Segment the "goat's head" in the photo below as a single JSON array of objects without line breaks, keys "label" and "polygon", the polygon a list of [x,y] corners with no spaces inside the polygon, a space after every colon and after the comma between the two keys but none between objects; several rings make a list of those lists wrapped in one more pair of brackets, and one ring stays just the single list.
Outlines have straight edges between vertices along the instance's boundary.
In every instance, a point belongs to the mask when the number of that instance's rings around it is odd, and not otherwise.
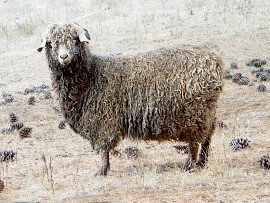
[{"label": "goat's head", "polygon": [[90,37],[88,31],[76,23],[67,23],[69,24],[60,25],[54,24],[49,30],[46,36],[42,41],[41,46],[37,49],[40,53],[44,47],[45,47],[47,51],[51,54],[55,61],[56,60],[64,67],[71,63],[74,60],[76,60],[76,57],[81,54],[82,48],[85,44],[85,43],[89,43]]}]

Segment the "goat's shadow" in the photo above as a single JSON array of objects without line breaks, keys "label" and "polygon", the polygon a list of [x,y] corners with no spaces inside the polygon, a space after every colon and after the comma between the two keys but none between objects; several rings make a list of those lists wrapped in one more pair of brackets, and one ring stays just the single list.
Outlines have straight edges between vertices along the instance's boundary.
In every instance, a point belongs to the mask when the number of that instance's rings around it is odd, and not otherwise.
[{"label": "goat's shadow", "polygon": [[142,163],[138,162],[135,164],[131,164],[133,165],[121,169],[124,173],[131,174],[143,174],[146,172],[163,173],[163,172],[178,171],[185,172],[185,170],[183,170],[185,162],[168,162],[160,164],[158,163]]}]

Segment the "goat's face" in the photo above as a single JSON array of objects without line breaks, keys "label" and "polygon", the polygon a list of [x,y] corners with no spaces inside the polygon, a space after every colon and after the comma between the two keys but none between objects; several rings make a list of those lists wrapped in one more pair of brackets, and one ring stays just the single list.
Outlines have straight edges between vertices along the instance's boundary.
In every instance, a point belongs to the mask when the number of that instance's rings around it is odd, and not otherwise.
[{"label": "goat's face", "polygon": [[45,40],[43,40],[42,44],[38,51],[42,51],[42,50],[45,46],[49,54],[64,67],[71,63],[74,59],[75,61],[81,53],[82,49],[82,45],[89,42],[90,38],[88,31],[77,24],[73,23],[69,23],[61,26],[57,25],[54,25],[49,31]]}]

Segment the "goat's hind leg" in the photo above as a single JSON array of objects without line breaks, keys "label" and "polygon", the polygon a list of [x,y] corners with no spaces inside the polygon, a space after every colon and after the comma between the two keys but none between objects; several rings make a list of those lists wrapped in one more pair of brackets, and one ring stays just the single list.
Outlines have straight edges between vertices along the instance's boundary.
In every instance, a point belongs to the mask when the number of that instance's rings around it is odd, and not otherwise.
[{"label": "goat's hind leg", "polygon": [[106,176],[108,171],[110,170],[109,154],[109,150],[105,150],[101,152],[101,160],[102,164],[100,169],[99,170],[95,175],[96,176],[100,175],[101,176]]},{"label": "goat's hind leg", "polygon": [[209,148],[211,140],[211,136],[210,138],[206,138],[202,143],[201,145],[201,149],[199,155],[199,157],[196,164],[200,167],[203,168],[208,160]]}]

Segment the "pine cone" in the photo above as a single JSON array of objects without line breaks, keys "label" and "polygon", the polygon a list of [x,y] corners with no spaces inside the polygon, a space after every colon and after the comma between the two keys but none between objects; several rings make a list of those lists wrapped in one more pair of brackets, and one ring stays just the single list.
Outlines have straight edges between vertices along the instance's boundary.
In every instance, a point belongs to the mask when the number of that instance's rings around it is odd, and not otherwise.
[{"label": "pine cone", "polygon": [[36,98],[33,96],[31,96],[28,101],[29,106],[30,105],[34,105],[36,101]]},{"label": "pine cone", "polygon": [[49,85],[48,85],[44,83],[43,84],[36,87],[36,88],[41,89],[45,90],[43,89],[49,89]]},{"label": "pine cone", "polygon": [[176,149],[177,153],[181,154],[182,155],[190,153],[189,152],[189,147],[186,145],[177,145],[175,146],[171,146],[174,147]]},{"label": "pine cone", "polygon": [[38,93],[42,93],[46,90],[40,88],[34,87],[34,92]]},{"label": "pine cone", "polygon": [[52,95],[50,91],[48,90],[49,91],[45,91],[44,94],[44,99],[51,99],[52,97]]},{"label": "pine cone", "polygon": [[250,141],[246,138],[245,139],[243,138],[234,138],[234,140],[233,138],[229,144],[230,147],[234,150],[242,149],[248,146],[249,146]]},{"label": "pine cone", "polygon": [[1,151],[0,154],[0,161],[2,162],[9,161],[13,161],[15,157],[15,153],[11,150],[3,150],[5,151]]},{"label": "pine cone", "polygon": [[232,79],[232,75],[231,75],[230,71],[225,71],[224,74],[224,79]]},{"label": "pine cone", "polygon": [[10,123],[13,123],[18,122],[19,118],[14,114],[16,113],[10,113],[9,116]]},{"label": "pine cone", "polygon": [[119,159],[122,155],[120,151],[118,150],[113,150],[112,152],[111,150],[111,155],[114,156],[119,157]]},{"label": "pine cone", "polygon": [[263,59],[261,59],[261,64],[264,65],[268,62],[267,61]]},{"label": "pine cone", "polygon": [[43,84],[43,85],[38,86],[34,87],[34,91],[37,93],[42,93],[48,89],[49,88],[48,85]]},{"label": "pine cone", "polygon": [[231,69],[238,69],[239,68],[237,63],[233,62],[230,64]]},{"label": "pine cone", "polygon": [[132,159],[133,160],[137,159],[141,152],[140,151],[137,147],[128,147],[126,148],[125,148],[124,152],[126,155],[128,159]]},{"label": "pine cone", "polygon": [[259,72],[255,72],[255,77],[258,78],[259,78],[261,74],[263,71],[257,71]]},{"label": "pine cone", "polygon": [[58,105],[54,106],[53,109],[57,112],[55,113],[59,113],[60,115],[61,111],[60,106]]},{"label": "pine cone", "polygon": [[21,122],[15,122],[17,123],[13,123],[11,124],[11,128],[15,129],[13,130],[19,130],[20,129],[25,125]]},{"label": "pine cone", "polygon": [[47,84],[44,83],[41,85],[29,88],[26,88],[24,91],[25,96],[27,94],[36,92],[37,93],[42,93],[50,88],[49,87]]},{"label": "pine cone", "polygon": [[245,64],[248,66],[261,67],[261,66],[266,64],[266,60],[260,59],[253,59],[249,61]]},{"label": "pine cone", "polygon": [[260,72],[258,77],[261,81],[265,81],[269,80],[270,76],[270,74],[268,72],[264,71],[262,72]]},{"label": "pine cone", "polygon": [[25,138],[30,137],[30,135],[32,132],[32,128],[30,127],[23,127],[23,128],[19,130],[19,135],[21,138]]},{"label": "pine cone", "polygon": [[228,126],[222,121],[217,121],[217,127],[218,125],[219,129],[223,129],[227,130],[228,128]]},{"label": "pine cone", "polygon": [[250,87],[255,85],[254,82],[251,82],[251,84],[250,82],[248,86]]},{"label": "pine cone", "polygon": [[24,91],[24,95],[26,95],[30,93],[34,93],[36,91],[32,88],[26,88]]},{"label": "pine cone", "polygon": [[259,60],[255,61],[254,60],[253,65],[255,67],[261,67],[262,65],[261,61],[257,61]]},{"label": "pine cone", "polygon": [[259,68],[255,70],[250,71],[252,72],[250,73],[255,74],[255,77],[258,72],[263,72],[264,70],[264,68]]},{"label": "pine cone", "polygon": [[241,77],[237,82],[237,84],[242,85],[248,85],[249,83],[249,78],[247,77]]},{"label": "pine cone", "polygon": [[265,169],[270,169],[270,156],[267,156],[263,155],[265,156],[261,157],[260,161],[259,159],[260,165],[261,167]]},{"label": "pine cone", "polygon": [[260,84],[257,88],[257,91],[260,92],[265,92],[266,90],[266,86],[264,84]]},{"label": "pine cone", "polygon": [[63,120],[59,122],[58,128],[61,129],[65,129],[65,123],[67,123]]},{"label": "pine cone", "polygon": [[232,77],[232,81],[236,83],[243,77],[241,73],[235,73]]},{"label": "pine cone", "polygon": [[10,94],[9,93],[5,93],[2,95],[4,99],[4,100],[5,105],[6,103],[10,103],[14,101],[14,97]]},{"label": "pine cone", "polygon": [[0,192],[2,192],[4,190],[5,186],[4,185],[4,181],[2,180],[0,180]]},{"label": "pine cone", "polygon": [[1,129],[1,133],[4,134],[10,134],[14,132],[14,127],[13,129],[10,125],[9,127],[3,128]]}]

